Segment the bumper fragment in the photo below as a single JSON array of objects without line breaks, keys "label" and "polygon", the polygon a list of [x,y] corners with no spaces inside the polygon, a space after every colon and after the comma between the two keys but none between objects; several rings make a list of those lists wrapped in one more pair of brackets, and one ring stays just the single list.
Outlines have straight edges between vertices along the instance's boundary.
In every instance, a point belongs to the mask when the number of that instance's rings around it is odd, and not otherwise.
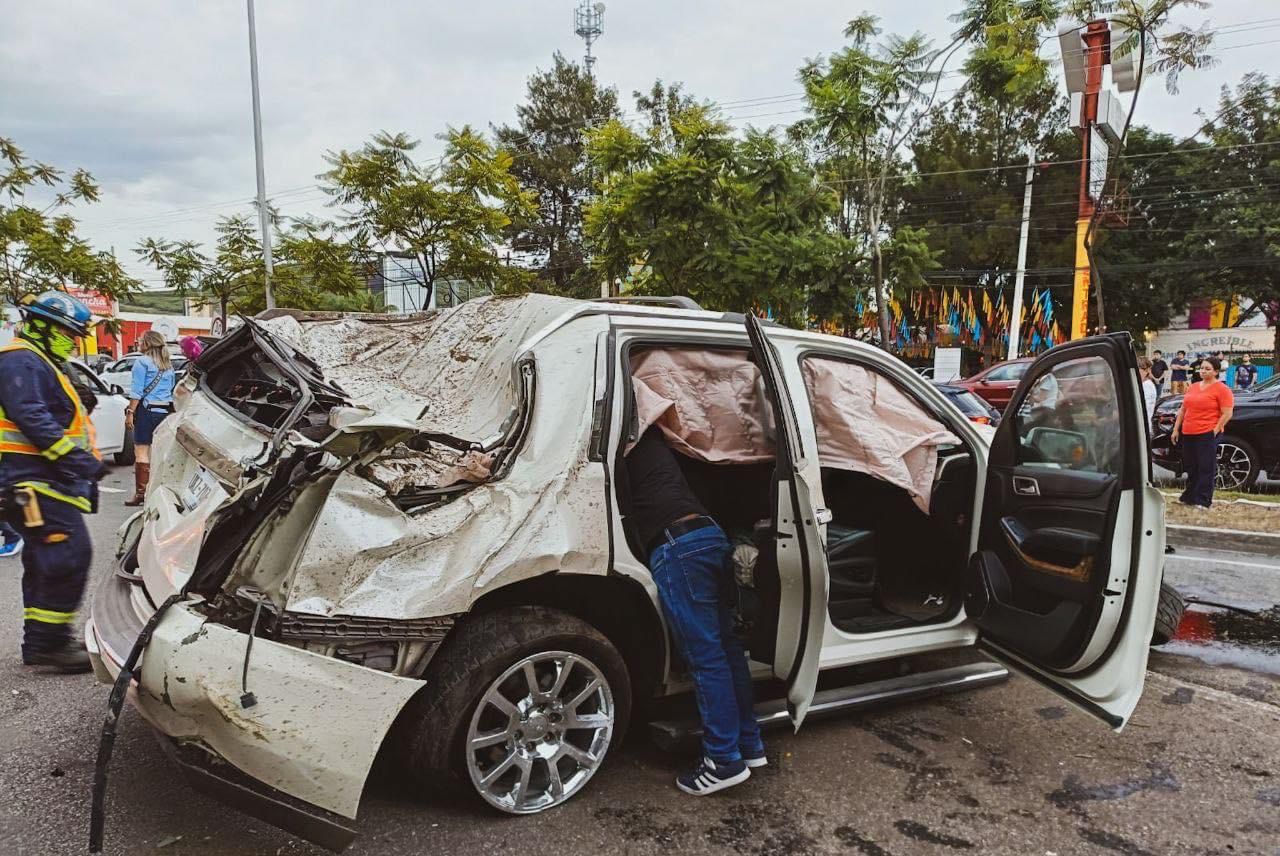
[{"label": "bumper fragment", "polygon": [[[253,642],[247,680],[259,703],[250,708],[241,707],[241,674],[245,664],[247,635],[208,621],[188,604],[178,603],[163,616],[142,658],[141,679],[130,691],[129,700],[160,733],[183,742],[196,744],[266,787],[344,818],[355,818],[364,783],[386,733],[405,704],[423,686],[422,682],[355,665],[260,637]],[[91,621],[86,625],[87,645],[103,673],[114,677],[131,645],[130,631],[138,619],[140,590],[127,580],[116,577],[105,579],[95,596]]]},{"label": "bumper fragment", "polygon": [[294,799],[216,761],[211,755],[197,748],[180,746],[172,739],[158,732],[157,737],[164,751],[179,768],[188,784],[195,790],[246,814],[271,824],[289,833],[335,852],[344,851],[359,834],[337,816]]}]

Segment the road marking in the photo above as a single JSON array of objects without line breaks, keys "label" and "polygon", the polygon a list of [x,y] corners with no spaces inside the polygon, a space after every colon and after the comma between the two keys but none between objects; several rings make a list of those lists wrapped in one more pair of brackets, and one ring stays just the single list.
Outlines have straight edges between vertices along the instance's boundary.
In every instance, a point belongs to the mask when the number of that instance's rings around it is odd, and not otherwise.
[{"label": "road marking", "polygon": [[123,493],[127,491],[124,489],[115,488],[99,485],[99,491],[105,493]]},{"label": "road marking", "polygon": [[1275,570],[1280,569],[1279,565],[1245,562],[1219,559],[1181,556],[1177,554],[1171,554],[1170,559],[1191,562],[1197,562],[1212,565],[1224,565]]}]

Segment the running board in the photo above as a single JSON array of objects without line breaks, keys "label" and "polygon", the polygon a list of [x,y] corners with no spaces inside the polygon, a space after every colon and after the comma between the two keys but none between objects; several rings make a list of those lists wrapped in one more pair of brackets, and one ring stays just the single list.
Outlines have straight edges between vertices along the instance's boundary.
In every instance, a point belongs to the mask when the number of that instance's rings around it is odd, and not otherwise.
[{"label": "running board", "polygon": [[[806,722],[827,718],[871,707],[917,700],[934,696],[966,691],[992,685],[1006,680],[1010,675],[1007,669],[995,663],[982,662],[817,692],[805,717]],[[651,738],[663,750],[671,752],[686,742],[701,738],[701,724],[696,720],[667,720],[650,722]],[[755,706],[755,716],[762,729],[790,724],[785,698],[760,703]]]}]

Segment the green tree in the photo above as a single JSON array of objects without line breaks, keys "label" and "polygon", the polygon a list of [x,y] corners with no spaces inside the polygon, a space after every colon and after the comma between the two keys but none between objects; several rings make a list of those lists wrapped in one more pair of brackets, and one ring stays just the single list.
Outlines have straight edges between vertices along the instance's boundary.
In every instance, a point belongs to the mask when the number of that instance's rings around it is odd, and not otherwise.
[{"label": "green tree", "polygon": [[626,281],[631,294],[687,295],[710,309],[768,312],[785,323],[803,326],[809,317],[810,289],[830,279],[843,245],[825,226],[834,212],[835,195],[817,183],[797,148],[765,133],[750,131],[741,141],[703,105],[684,105],[638,132],[615,120],[590,135],[590,152],[599,174],[600,195],[587,206],[586,227],[597,270],[608,279]]},{"label": "green tree", "polygon": [[1204,126],[1205,145],[1181,148],[1169,158],[1176,163],[1181,182],[1166,186],[1165,194],[1152,196],[1151,216],[1155,218],[1155,228],[1169,228],[1182,264],[1180,275],[1201,295],[1223,299],[1244,298],[1246,318],[1259,313],[1278,328],[1272,355],[1280,367],[1280,199],[1275,188],[1280,187],[1280,84],[1259,73],[1249,73],[1233,91],[1222,89],[1219,111]]},{"label": "green tree", "polygon": [[[799,71],[810,117],[791,127],[791,138],[806,141],[820,176],[838,190],[839,202],[835,228],[846,239],[858,238],[870,263],[870,278],[878,313],[880,342],[886,349],[892,343],[888,270],[925,270],[932,264],[928,258],[886,260],[886,244],[901,252],[924,245],[914,231],[896,240],[895,216],[900,208],[899,175],[907,169],[902,154],[935,109],[948,102],[939,88],[948,63],[960,49],[983,33],[991,2],[972,2],[948,44],[938,50],[919,32],[907,37],[891,35],[874,42],[881,32],[876,17],[865,13],[849,22],[844,32],[850,43],[830,57],[808,61]],[[848,270],[835,299],[851,306],[866,281]]]},{"label": "green tree", "polygon": [[676,147],[677,141],[672,123],[673,119],[699,105],[714,110],[713,104],[707,103],[700,105],[696,99],[684,92],[681,82],[667,84],[658,78],[646,93],[635,89],[632,94],[638,113],[645,117],[644,128],[651,143],[669,151]]},{"label": "green tree", "polygon": [[[51,165],[29,159],[12,140],[0,137],[0,289],[5,300],[17,304],[24,296],[73,284],[114,299],[127,296],[141,285],[138,281],[128,276],[110,253],[96,250],[77,233],[77,224],[70,212],[77,203],[91,204],[99,200],[101,190],[87,170],[79,169],[68,175]],[[32,204],[31,196],[45,195],[47,199]]]},{"label": "green tree", "polygon": [[[134,249],[138,259],[162,272],[166,287],[205,305],[215,306],[225,325],[229,313],[255,314],[265,308],[265,266],[257,221],[244,214],[221,218],[215,224],[216,242],[208,254],[198,242],[146,238]],[[287,229],[280,229],[280,220],[273,212],[272,222],[277,226],[273,242],[273,285],[279,305],[300,309],[377,311],[377,307],[367,290],[361,271],[367,253],[360,243],[348,240],[331,225],[308,220],[296,221]]]},{"label": "green tree", "polygon": [[[964,66],[971,79],[989,95],[997,92],[1020,93],[1031,91],[1045,79],[1047,64],[1039,52],[1041,45],[1052,40],[1060,18],[1084,22],[1107,18],[1112,32],[1111,57],[1136,53],[1137,81],[1119,141],[1110,151],[1110,175],[1116,179],[1146,70],[1164,74],[1167,91],[1176,92],[1181,73],[1212,66],[1217,62],[1210,52],[1213,40],[1212,30],[1173,23],[1173,17],[1188,10],[1209,8],[1208,0],[970,0],[964,16],[972,22],[979,11],[986,14],[985,36]],[[1093,256],[1094,237],[1108,209],[1098,204],[1084,236],[1095,300],[1094,310],[1099,329],[1107,329],[1102,274]]]},{"label": "green tree", "polygon": [[590,165],[586,156],[586,131],[618,116],[616,91],[600,88],[594,77],[556,52],[551,70],[538,71],[528,79],[526,101],[517,107],[518,124],[495,129],[497,146],[513,155],[510,170],[522,188],[536,199],[536,209],[518,213],[503,232],[513,252],[532,256],[536,290],[573,297],[597,296],[600,288],[588,265],[583,244],[583,204],[591,190]]},{"label": "green tree", "polygon": [[[931,119],[910,146],[916,174],[903,184],[898,222],[925,229],[940,266],[949,272],[949,282],[959,285],[1010,288],[1016,271],[1026,174],[1021,162],[1029,150],[1037,151],[1041,161],[1064,161],[1067,165],[1035,171],[1027,268],[1034,270],[1073,265],[1076,188],[1078,184],[1078,142],[1066,127],[1067,109],[1049,82],[1026,97],[999,92],[994,98],[976,87]],[[1070,276],[1056,273],[1052,281],[1034,273],[1027,279],[1027,286],[1060,284]],[[1060,291],[1060,304],[1069,311],[1069,292]]]},{"label": "green tree", "polygon": [[344,213],[343,225],[353,237],[358,235],[385,249],[412,252],[429,299],[438,280],[461,279],[484,284],[496,291],[520,290],[529,286],[529,272],[503,264],[496,249],[512,222],[531,219],[537,207],[534,195],[522,189],[512,170],[513,154],[495,148],[470,127],[457,130],[451,128],[440,137],[446,144],[444,156],[437,161],[414,161],[413,154],[419,143],[403,134],[378,133],[361,150],[330,152],[325,157],[332,168],[319,176],[325,189]]},{"label": "green tree", "polygon": [[[1179,178],[1180,166],[1177,158],[1164,155],[1178,146],[1175,138],[1139,125],[1129,130],[1126,191],[1133,203],[1125,223],[1115,222],[1099,230],[1094,251],[1094,265],[1108,281],[1106,304],[1107,321],[1112,329],[1133,331],[1136,335],[1168,326],[1173,317],[1184,309],[1197,287],[1186,275],[1178,231],[1195,219],[1189,210],[1175,220],[1164,213],[1143,215],[1142,211],[1153,212],[1183,180]],[[1079,143],[1074,134],[1062,134],[1066,147]],[[1097,326],[1096,302],[1089,316],[1089,325]],[[1074,192],[1079,177],[1072,177],[1071,188]]]}]

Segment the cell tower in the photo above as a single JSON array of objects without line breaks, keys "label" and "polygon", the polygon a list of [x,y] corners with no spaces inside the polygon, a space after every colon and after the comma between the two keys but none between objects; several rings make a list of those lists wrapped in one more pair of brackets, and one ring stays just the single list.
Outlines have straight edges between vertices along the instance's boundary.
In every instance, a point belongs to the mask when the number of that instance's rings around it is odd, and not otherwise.
[{"label": "cell tower", "polygon": [[575,34],[582,38],[586,44],[585,65],[588,76],[592,75],[596,59],[592,54],[592,46],[595,40],[601,36],[603,31],[602,25],[605,6],[603,2],[588,3],[587,0],[583,0],[575,10],[574,20],[575,26]]}]

